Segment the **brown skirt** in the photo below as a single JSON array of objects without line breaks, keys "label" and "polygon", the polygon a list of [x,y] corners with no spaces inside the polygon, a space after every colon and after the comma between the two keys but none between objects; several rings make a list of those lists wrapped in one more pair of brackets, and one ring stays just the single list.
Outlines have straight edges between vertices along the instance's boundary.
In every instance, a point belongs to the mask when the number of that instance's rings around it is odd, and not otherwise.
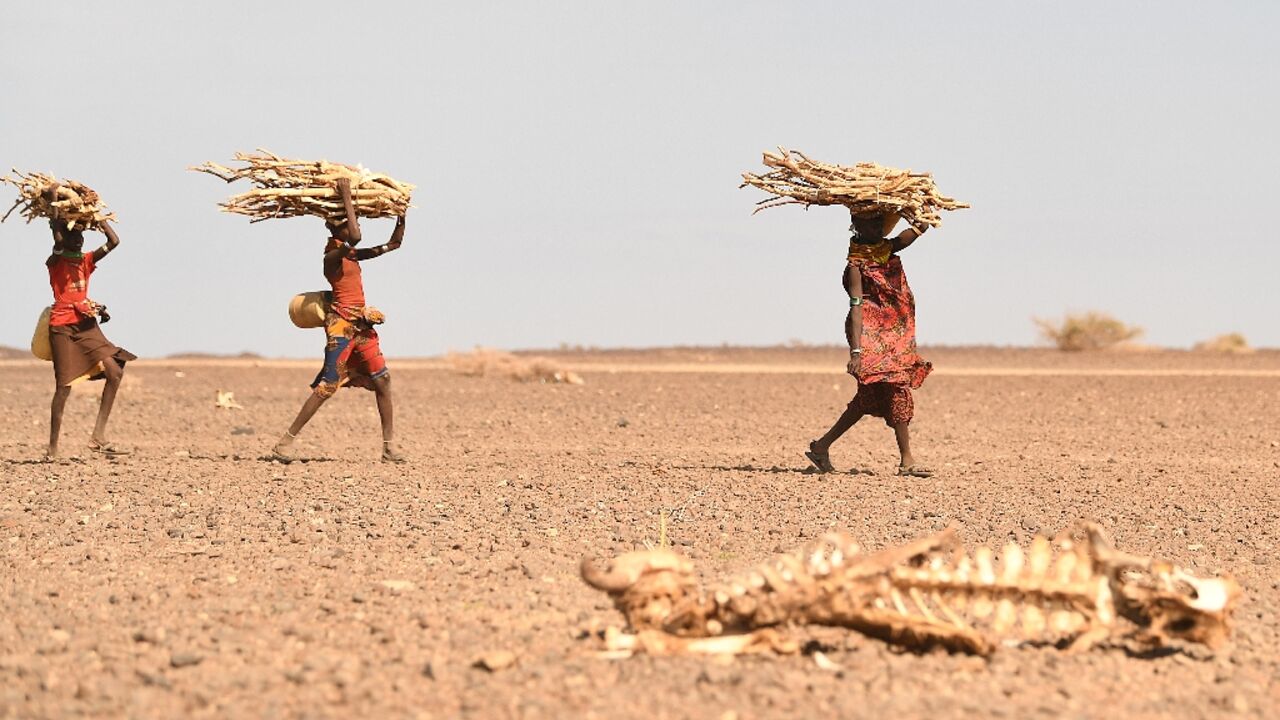
[{"label": "brown skirt", "polygon": [[112,344],[104,335],[95,318],[86,318],[76,325],[50,326],[50,337],[56,383],[58,387],[67,386],[84,379],[95,380],[104,378],[105,374],[100,364],[104,359],[113,358],[123,367],[126,362],[137,359],[135,355]]}]

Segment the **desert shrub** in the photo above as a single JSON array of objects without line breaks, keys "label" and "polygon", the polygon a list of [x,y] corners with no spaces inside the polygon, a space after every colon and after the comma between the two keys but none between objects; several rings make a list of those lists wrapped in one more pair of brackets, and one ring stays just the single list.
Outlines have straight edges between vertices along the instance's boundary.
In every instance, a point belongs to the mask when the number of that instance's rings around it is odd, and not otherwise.
[{"label": "desert shrub", "polygon": [[470,353],[449,352],[445,357],[454,372],[462,375],[479,377],[484,376],[504,377],[521,382],[531,382],[584,384],[583,379],[576,373],[560,366],[550,359],[542,357],[521,357],[511,353],[487,348],[478,347]]},{"label": "desert shrub", "polygon": [[1109,348],[1133,339],[1141,335],[1143,330],[1135,326],[1129,326],[1109,315],[1101,312],[1092,311],[1084,314],[1068,314],[1060,321],[1052,321],[1036,318],[1035,322],[1044,338],[1061,350],[1072,351],[1095,350]]},{"label": "desert shrub", "polygon": [[1224,334],[1203,342],[1196,343],[1193,349],[1200,351],[1230,353],[1246,353],[1253,352],[1253,348],[1248,343],[1245,337],[1239,333]]}]

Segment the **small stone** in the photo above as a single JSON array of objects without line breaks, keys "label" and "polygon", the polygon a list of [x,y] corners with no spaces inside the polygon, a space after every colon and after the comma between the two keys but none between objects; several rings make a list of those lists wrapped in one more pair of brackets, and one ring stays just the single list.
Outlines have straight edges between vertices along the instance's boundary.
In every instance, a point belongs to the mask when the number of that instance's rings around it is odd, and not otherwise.
[{"label": "small stone", "polygon": [[508,650],[495,650],[487,653],[479,657],[473,664],[473,666],[491,672],[497,672],[510,667],[516,663],[516,655],[512,652]]},{"label": "small stone", "polygon": [[629,426],[630,422],[626,417],[620,417],[616,422],[617,427],[621,428],[625,428]]},{"label": "small stone", "polygon": [[170,665],[175,668],[182,668],[200,664],[204,660],[203,656],[197,653],[185,651],[171,654]]},{"label": "small stone", "polygon": [[168,679],[160,671],[152,672],[139,670],[135,672],[145,685],[159,687],[167,689],[171,688],[171,684]]},{"label": "small stone", "polygon": [[394,580],[380,580],[380,585],[393,593],[397,593],[415,590],[416,586],[413,582],[405,580]]},{"label": "small stone", "polygon": [[817,667],[822,670],[832,672],[839,672],[844,669],[841,665],[833,661],[823,652],[819,651],[813,653],[812,657]]},{"label": "small stone", "polygon": [[254,435],[256,431],[252,426],[236,426],[231,431],[231,435],[235,436],[244,435]]},{"label": "small stone", "polygon": [[151,629],[140,629],[133,632],[132,639],[136,642],[142,642],[156,645],[163,644],[167,636],[167,631],[162,627]]}]

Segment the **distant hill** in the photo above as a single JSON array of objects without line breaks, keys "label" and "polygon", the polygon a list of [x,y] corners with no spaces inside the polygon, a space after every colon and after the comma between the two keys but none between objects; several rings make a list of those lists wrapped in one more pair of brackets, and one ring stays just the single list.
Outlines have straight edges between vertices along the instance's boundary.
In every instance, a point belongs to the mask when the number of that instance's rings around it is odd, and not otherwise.
[{"label": "distant hill", "polygon": [[27,359],[32,357],[32,356],[29,350],[9,347],[5,346],[0,346],[0,359]]},{"label": "distant hill", "polygon": [[263,359],[262,355],[255,353],[246,351],[236,354],[230,353],[224,354],[196,352],[177,353],[166,356],[168,359],[189,360],[224,359]]}]

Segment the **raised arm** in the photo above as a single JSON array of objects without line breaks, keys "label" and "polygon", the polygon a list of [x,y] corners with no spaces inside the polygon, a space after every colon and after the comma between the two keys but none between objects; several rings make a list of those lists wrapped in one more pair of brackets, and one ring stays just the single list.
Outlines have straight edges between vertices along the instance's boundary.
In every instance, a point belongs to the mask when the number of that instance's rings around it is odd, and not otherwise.
[{"label": "raised arm", "polygon": [[896,253],[908,247],[926,231],[929,226],[923,223],[917,223],[898,234],[892,241],[892,251]]},{"label": "raised arm", "polygon": [[324,264],[327,267],[345,257],[355,249],[345,241],[341,241],[337,246],[325,252],[323,259]]},{"label": "raised arm", "polygon": [[[55,254],[62,251],[65,239],[64,230],[58,220],[58,212],[56,208],[52,208],[52,214],[49,218],[49,226],[51,231],[53,242],[53,251]],[[45,198],[51,203],[56,199],[57,183],[53,183],[44,189]]]},{"label": "raised arm", "polygon": [[377,257],[389,252],[399,249],[402,243],[405,230],[405,216],[403,214],[397,218],[395,227],[391,236],[387,243],[382,245],[370,248],[357,249],[355,252],[356,259],[361,261]]},{"label": "raised arm", "polygon": [[119,238],[111,226],[104,221],[100,223],[100,229],[107,239],[104,244],[93,251],[92,256],[95,264],[99,263],[120,244]]},{"label": "raised arm", "polygon": [[338,178],[337,187],[344,209],[346,220],[347,242],[354,246],[358,244],[362,238],[353,200],[351,184],[349,178]]}]

